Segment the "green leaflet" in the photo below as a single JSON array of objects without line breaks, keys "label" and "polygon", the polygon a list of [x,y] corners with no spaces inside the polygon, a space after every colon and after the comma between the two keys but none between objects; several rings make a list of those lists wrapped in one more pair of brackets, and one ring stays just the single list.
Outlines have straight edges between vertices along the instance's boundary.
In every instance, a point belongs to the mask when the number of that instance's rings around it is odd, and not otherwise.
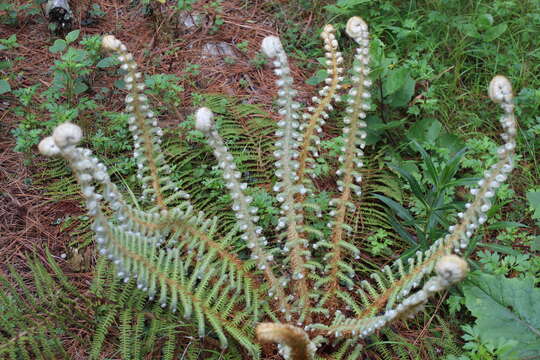
[{"label": "green leaflet", "polygon": [[[82,323],[86,322],[79,309],[75,308],[72,301],[63,297],[58,297],[57,294],[74,290],[69,284],[64,282],[65,277],[58,275],[61,279],[56,279],[48,273],[46,268],[37,259],[32,259],[27,262],[31,269],[32,277],[32,284],[30,288],[14,267],[10,267],[9,274],[0,273],[0,359],[67,359],[68,357],[64,349],[60,335],[76,323],[67,314],[72,314],[80,319]],[[56,272],[57,266],[49,253],[46,254],[52,268]],[[54,318],[48,313],[57,314]],[[35,294],[31,289],[35,288]]]},{"label": "green leaflet", "polygon": [[475,325],[481,335],[482,342],[495,343],[502,338],[515,341],[517,346],[507,352],[505,359],[515,359],[532,358],[540,355],[540,289],[536,288],[532,276],[523,279],[513,278],[508,278],[481,273],[473,273],[463,287],[467,307],[477,319]]}]

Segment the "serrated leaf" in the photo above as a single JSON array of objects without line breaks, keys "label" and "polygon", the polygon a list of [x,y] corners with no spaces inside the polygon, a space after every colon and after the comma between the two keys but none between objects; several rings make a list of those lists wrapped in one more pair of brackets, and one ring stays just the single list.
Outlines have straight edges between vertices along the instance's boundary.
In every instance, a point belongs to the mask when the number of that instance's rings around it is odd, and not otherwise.
[{"label": "serrated leaf", "polygon": [[531,277],[522,279],[514,278],[510,279],[505,277],[481,273],[471,274],[469,279],[463,286],[466,306],[477,319],[475,325],[482,340],[487,343],[496,343],[502,339],[514,341],[518,344],[506,354],[504,359],[517,358],[522,358],[534,356],[540,356],[540,289],[535,288],[535,280]]},{"label": "serrated leaf", "polygon": [[0,95],[11,91],[11,89],[10,84],[5,80],[1,80],[0,78]]},{"label": "serrated leaf", "polygon": [[63,51],[66,49],[67,45],[66,41],[62,39],[57,39],[49,49],[49,50],[51,53],[55,53]]},{"label": "serrated leaf", "polygon": [[527,192],[527,198],[530,206],[533,210],[534,212],[532,216],[532,218],[536,219],[540,219],[540,190],[534,191],[533,192],[532,190]]},{"label": "serrated leaf", "polygon": [[68,44],[73,42],[79,37],[80,31],[81,30],[75,30],[70,32],[66,35],[65,39]]}]

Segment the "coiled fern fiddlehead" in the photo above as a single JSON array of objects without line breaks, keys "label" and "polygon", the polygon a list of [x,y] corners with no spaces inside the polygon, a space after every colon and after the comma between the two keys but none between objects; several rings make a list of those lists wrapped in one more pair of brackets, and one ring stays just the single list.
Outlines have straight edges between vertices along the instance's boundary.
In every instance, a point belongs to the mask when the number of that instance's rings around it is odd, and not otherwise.
[{"label": "coiled fern fiddlehead", "polygon": [[[504,144],[498,150],[499,161],[489,169],[471,192],[473,199],[458,216],[460,221],[448,229],[448,234],[405,264],[400,260],[371,275],[372,282],[355,280],[354,264],[360,256],[345,216],[356,208],[354,198],[361,193],[362,169],[367,131],[366,112],[370,110],[369,41],[367,24],[360,17],[352,17],[347,24],[347,33],[357,44],[343,119],[343,147],[338,158],[338,194],[330,203],[330,239],[324,239],[311,225],[307,213],[317,207],[309,205],[309,197],[316,192],[310,165],[318,154],[319,133],[340,95],[343,81],[343,61],[332,26],[327,25],[321,34],[325,44],[328,79],[301,116],[302,105],[293,99],[296,95],[286,54],[278,38],[271,36],[262,41],[262,50],[272,61],[277,78],[279,114],[275,158],[277,183],[273,186],[281,213],[273,238],[264,237],[269,231],[258,226],[258,209],[254,206],[232,156],[220,135],[210,108],[200,108],[195,115],[195,128],[204,133],[214,153],[233,201],[232,208],[236,215],[237,227],[228,234],[217,234],[215,221],[195,211],[189,201],[189,195],[177,189],[168,175],[170,171],[160,147],[162,133],[143,93],[144,85],[132,55],[120,41],[112,36],[103,37],[103,48],[116,54],[126,75],[128,123],[135,145],[134,155],[138,166],[138,177],[143,184],[142,199],[153,204],[148,211],[140,211],[128,204],[108,176],[106,167],[93,156],[90,150],[77,147],[83,133],[76,124],[64,123],[40,143],[39,148],[44,155],[60,155],[67,159],[81,187],[89,213],[94,219],[93,227],[99,252],[115,264],[118,276],[127,280],[135,276],[140,289],[172,311],[181,310],[187,319],[194,314],[201,337],[209,324],[224,348],[232,337],[258,358],[260,351],[251,331],[256,325],[256,336],[261,343],[277,342],[283,357],[297,360],[313,359],[319,345],[334,340],[336,356],[356,358],[361,350],[360,340],[395,320],[412,316],[422,308],[430,296],[463,279],[468,271],[467,262],[459,255],[467,246],[474,231],[484,223],[496,190],[512,170],[515,147],[516,123],[510,82],[502,76],[496,76],[489,85],[489,97],[505,111],[501,119]],[[230,248],[244,246],[250,251],[251,257],[246,259]]]}]

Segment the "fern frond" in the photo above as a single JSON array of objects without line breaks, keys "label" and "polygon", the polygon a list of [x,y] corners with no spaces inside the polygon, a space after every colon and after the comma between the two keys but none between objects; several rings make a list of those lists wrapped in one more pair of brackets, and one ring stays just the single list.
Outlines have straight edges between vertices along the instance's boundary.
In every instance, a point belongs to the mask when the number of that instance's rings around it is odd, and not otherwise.
[{"label": "fern frond", "polygon": [[[336,208],[329,214],[335,218],[330,224],[332,231],[331,240],[332,246],[330,252],[332,254],[326,270],[329,278],[324,290],[329,294],[328,299],[332,299],[333,294],[339,287],[340,279],[350,279],[349,273],[342,272],[343,254],[345,249],[359,259],[359,250],[345,239],[344,230],[348,230],[345,222],[352,194],[360,195],[361,191],[359,186],[362,176],[358,170],[364,165],[360,159],[363,155],[363,151],[367,134],[364,129],[367,125],[365,121],[366,115],[365,111],[371,107],[365,102],[370,98],[370,94],[367,90],[372,83],[367,77],[369,73],[369,43],[367,25],[361,18],[353,17],[347,24],[347,32],[359,45],[355,59],[352,78],[353,87],[349,92],[348,106],[346,110],[346,116],[343,120],[345,124],[343,135],[345,139],[345,145],[342,150],[343,154],[338,159],[341,165],[337,173],[340,177],[337,183],[341,196],[332,200],[331,204]],[[349,244],[344,249],[343,244]],[[347,286],[351,287],[350,282]]]},{"label": "fern frond", "polygon": [[239,227],[243,234],[240,238],[245,241],[252,254],[252,259],[258,264],[258,269],[262,271],[266,278],[270,286],[270,292],[275,293],[280,303],[280,307],[286,309],[287,313],[289,307],[285,299],[284,294],[271,266],[274,256],[265,249],[268,242],[262,234],[262,227],[255,225],[260,217],[256,216],[259,209],[251,205],[252,197],[246,196],[244,191],[248,188],[247,183],[240,183],[241,173],[237,171],[233,158],[216,129],[213,120],[213,114],[209,108],[201,108],[197,111],[196,118],[196,128],[205,133],[217,159],[220,167],[224,171],[223,176],[226,182],[226,186],[229,190],[234,203],[232,207],[235,212]]},{"label": "fern frond", "polygon": [[[248,181],[266,186],[270,177],[261,165],[271,146],[270,139],[251,139],[248,132],[237,132],[238,117],[260,115],[253,107],[231,102],[217,96],[209,96],[205,104],[220,114],[233,113],[220,119],[223,136],[216,131],[211,110],[202,107],[196,114],[195,128],[205,134],[221,169],[203,170],[203,174],[213,172],[212,179],[200,178],[186,179],[186,174],[193,174],[193,158],[205,155],[207,149],[200,146],[170,151],[172,158],[186,157],[177,162],[180,169],[191,168],[175,179],[170,176],[161,145],[161,132],[148,105],[132,56],[120,41],[110,35],[103,38],[103,46],[119,55],[129,93],[126,99],[134,141],[143,195],[154,203],[148,211],[129,205],[109,177],[106,166],[94,157],[90,150],[77,147],[83,131],[74,124],[64,122],[39,144],[40,151],[46,155],[61,155],[68,161],[81,188],[88,212],[95,219],[92,227],[100,254],[112,262],[110,272],[100,262],[94,290],[100,303],[95,336],[90,348],[90,358],[98,358],[110,344],[119,345],[123,358],[140,357],[157,343],[163,346],[148,356],[178,357],[180,349],[189,352],[190,344],[177,346],[183,328],[196,331],[223,349],[233,340],[247,349],[257,359],[261,348],[254,342],[253,326],[265,316],[277,323],[259,326],[258,339],[280,343],[285,358],[312,359],[318,345],[326,343],[333,359],[355,359],[362,350],[360,341],[392,321],[412,316],[423,308],[429,297],[463,279],[468,270],[467,263],[455,254],[466,248],[474,230],[484,222],[495,191],[512,169],[516,131],[510,83],[499,75],[490,83],[489,96],[502,106],[505,145],[499,149],[499,160],[471,192],[475,197],[458,216],[461,220],[425,252],[419,252],[404,265],[401,259],[373,273],[369,280],[360,280],[359,275],[375,265],[368,259],[359,264],[360,252],[356,239],[374,227],[388,228],[393,221],[373,199],[362,195],[359,182],[371,174],[362,170],[366,133],[365,111],[369,110],[369,46],[367,24],[356,16],[347,23],[347,32],[358,44],[343,123],[337,185],[340,194],[328,204],[326,193],[316,198],[317,205],[307,200],[316,187],[305,178],[318,140],[316,133],[339,88],[340,58],[331,26],[323,32],[329,54],[329,83],[313,101],[319,105],[307,109],[305,134],[301,135],[298,111],[301,105],[296,101],[286,54],[278,38],[271,35],[263,40],[262,49],[273,61],[277,77],[279,115],[275,156],[278,181],[274,186],[280,214],[272,241],[264,239],[271,231],[258,226],[258,215],[248,191]],[[77,291],[53,265],[54,280],[44,268],[33,267],[36,292],[42,299],[52,299],[56,285],[78,298]],[[18,347],[7,351],[13,357],[30,358],[33,354],[54,353],[41,347],[39,340],[20,337],[17,328],[0,319],[0,326],[8,329],[1,334]],[[373,188],[399,196],[399,187],[375,176]],[[243,183],[233,155],[258,174]],[[223,188],[229,188],[233,212],[223,211],[229,198],[212,205]],[[215,174],[221,171],[225,180],[212,183],[215,194],[208,196],[200,181],[215,181]],[[148,318],[140,316],[146,296],[155,302]],[[187,194],[179,190],[178,185],[191,189],[196,197],[195,204],[187,200]],[[261,120],[260,130],[266,134],[273,130],[273,125]],[[265,224],[271,223],[275,209],[269,205]],[[113,323],[119,324],[119,339],[111,333]],[[57,306],[72,306],[76,300],[64,299]],[[21,286],[25,295],[24,281],[14,275],[14,282]],[[282,251],[278,253],[276,242],[284,241]],[[200,209],[211,209],[217,216],[213,217]],[[393,349],[398,356],[404,356],[404,349]],[[328,206],[332,209],[328,215],[321,214]]]},{"label": "fern frond", "polygon": [[64,275],[58,272],[58,265],[51,256],[47,256],[48,263],[55,271],[55,275],[60,275],[61,279],[57,280],[49,274],[43,264],[36,260],[28,260],[33,275],[32,286],[36,290],[31,290],[16,270],[12,266],[8,275],[0,275],[0,358],[19,359],[69,359],[58,334],[64,332],[77,321],[65,315],[76,315],[80,321],[90,320],[78,308],[74,307],[74,301],[58,295],[69,288],[72,296],[81,297],[80,293],[66,283]]},{"label": "fern frond", "polygon": [[187,194],[179,190],[169,179],[170,167],[166,163],[161,147],[163,131],[158,126],[156,116],[149,108],[147,96],[142,93],[145,86],[143,82],[141,73],[137,71],[137,65],[132,54],[128,52],[126,47],[114,38],[108,38],[112,41],[107,47],[107,40],[103,43],[105,49],[116,54],[121,64],[121,69],[127,72],[124,78],[126,88],[129,92],[125,99],[127,112],[132,113],[128,120],[129,129],[133,136],[134,144],[134,150],[133,155],[137,163],[138,171],[137,177],[141,180],[143,189],[142,198],[155,202],[159,210],[167,210],[167,203],[172,200],[167,198],[164,193],[168,192],[172,198],[188,198]]},{"label": "fern frond", "polygon": [[[275,144],[277,149],[273,154],[278,160],[275,164],[276,169],[275,176],[281,180],[274,184],[273,190],[277,193],[276,198],[281,205],[281,211],[276,230],[286,230],[282,236],[286,240],[282,251],[289,268],[292,285],[295,290],[291,297],[298,300],[295,305],[295,312],[300,312],[304,306],[309,306],[309,299],[305,264],[310,255],[307,240],[303,238],[299,232],[299,222],[303,221],[295,202],[295,196],[305,194],[307,190],[303,184],[298,184],[299,155],[298,148],[303,135],[298,131],[300,125],[298,111],[301,105],[292,98],[298,93],[292,88],[293,80],[291,76],[287,56],[278,37],[265,37],[262,43],[262,50],[269,58],[273,59],[274,71],[279,79],[275,82],[279,86],[277,103],[280,107],[279,114],[283,117],[278,123],[279,130],[276,131],[276,135],[279,139]],[[286,316],[287,322],[293,318],[287,311]]]}]

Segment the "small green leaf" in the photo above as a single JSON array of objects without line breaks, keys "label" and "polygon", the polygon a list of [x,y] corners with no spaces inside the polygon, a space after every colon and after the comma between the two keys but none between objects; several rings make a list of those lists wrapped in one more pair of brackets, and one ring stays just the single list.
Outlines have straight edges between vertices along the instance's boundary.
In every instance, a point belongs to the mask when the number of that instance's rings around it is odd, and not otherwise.
[{"label": "small green leaf", "polygon": [[485,31],[484,36],[484,40],[487,41],[492,41],[496,39],[501,35],[507,30],[507,25],[506,23],[502,23],[493,27],[492,27]]},{"label": "small green leaf", "polygon": [[336,4],[334,5],[327,5],[323,8],[331,14],[348,15],[350,16],[351,9],[358,5],[359,5],[370,2],[372,0],[338,0]]},{"label": "small green leaf", "polygon": [[438,136],[436,143],[437,147],[448,149],[449,153],[455,153],[462,149],[465,145],[464,141],[458,136],[454,134],[447,133],[443,133]]},{"label": "small green leaf", "polygon": [[384,80],[383,85],[383,96],[388,96],[394,93],[404,86],[407,77],[408,71],[405,67],[400,67],[400,68],[388,70],[387,75]]},{"label": "small green leaf", "polygon": [[480,36],[475,25],[467,23],[468,24],[464,24],[461,28],[464,34],[467,36],[474,38],[479,38]]},{"label": "small green leaf", "polygon": [[385,103],[389,104],[390,106],[395,108],[407,106],[414,94],[416,82],[407,72],[402,84],[400,88],[399,88],[393,93],[385,99]]},{"label": "small green leaf", "polygon": [[328,74],[326,70],[322,69],[320,70],[318,70],[313,76],[306,80],[306,84],[311,85],[316,85],[324,81],[328,76]]},{"label": "small green leaf", "polygon": [[10,84],[5,80],[0,79],[0,95],[6,93],[10,92],[11,90]]},{"label": "small green leaf", "polygon": [[88,89],[88,87],[83,81],[79,80],[78,79],[75,83],[74,88],[74,93],[78,95],[84,92]]},{"label": "small green leaf", "polygon": [[119,79],[114,82],[114,86],[119,89],[124,90],[125,88],[125,81],[123,79]]},{"label": "small green leaf", "polygon": [[533,219],[540,219],[540,190],[536,190],[534,191],[532,190],[527,192],[527,198],[529,202],[530,207],[532,208],[534,212],[532,216]]},{"label": "small green leaf", "polygon": [[540,236],[536,236],[532,242],[531,249],[531,250],[536,251],[540,251]]},{"label": "small green leaf", "polygon": [[374,127],[369,127],[370,131],[379,131],[393,129],[402,126],[406,121],[406,119],[400,119],[402,120],[389,121],[391,122],[383,123],[381,122],[375,125],[372,126]]},{"label": "small green leaf", "polygon": [[487,13],[480,15],[476,23],[480,29],[487,29],[493,25],[494,21],[494,19],[492,15],[488,13]]},{"label": "small green leaf", "polygon": [[521,228],[525,228],[528,226],[526,225],[518,222],[506,221],[499,221],[487,226],[488,231],[489,230],[497,230],[514,228],[518,227]]},{"label": "small green leaf", "polygon": [[502,254],[518,256],[521,254],[519,251],[515,250],[511,247],[498,244],[488,243],[478,243],[479,246],[483,246]]},{"label": "small green leaf", "polygon": [[66,41],[62,39],[57,39],[49,49],[50,52],[52,53],[56,53],[64,51],[66,49],[67,45]]},{"label": "small green leaf", "polygon": [[96,66],[99,68],[105,68],[113,66],[117,64],[117,60],[113,57],[106,57],[98,62]]},{"label": "small green leaf", "polygon": [[442,125],[437,119],[431,118],[423,118],[412,125],[406,134],[409,139],[415,140],[419,143],[425,143],[434,144],[439,138],[442,129]]},{"label": "small green leaf", "polygon": [[65,38],[68,44],[73,42],[79,37],[80,31],[81,30],[74,30],[67,34]]}]

